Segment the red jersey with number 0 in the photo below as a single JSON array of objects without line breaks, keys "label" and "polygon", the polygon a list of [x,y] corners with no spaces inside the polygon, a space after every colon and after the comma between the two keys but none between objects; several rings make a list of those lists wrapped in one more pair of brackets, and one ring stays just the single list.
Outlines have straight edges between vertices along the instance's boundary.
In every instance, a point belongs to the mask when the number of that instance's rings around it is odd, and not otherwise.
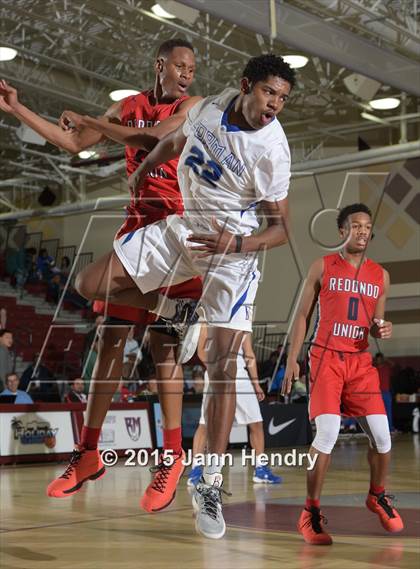
[{"label": "red jersey with number 0", "polygon": [[[149,173],[143,185],[138,191],[137,195],[130,195],[130,204],[127,208],[127,215],[136,217],[140,215],[146,216],[148,224],[171,214],[183,212],[183,206],[182,197],[178,186],[177,173],[178,157],[158,166],[155,170]],[[123,100],[120,118],[121,124],[135,128],[152,127],[174,114],[179,106],[187,97],[181,97],[172,103],[154,103],[153,91],[149,90]],[[147,151],[126,146],[125,151],[127,176],[131,175],[142,162],[147,155]]]},{"label": "red jersey with number 0", "polygon": [[383,267],[367,258],[358,269],[347,261],[340,253],[324,256],[324,267],[320,292],[317,305],[318,315],[312,340],[312,344],[324,347],[328,349],[346,352],[356,352],[366,350],[368,346],[368,337],[378,299],[384,293]]}]

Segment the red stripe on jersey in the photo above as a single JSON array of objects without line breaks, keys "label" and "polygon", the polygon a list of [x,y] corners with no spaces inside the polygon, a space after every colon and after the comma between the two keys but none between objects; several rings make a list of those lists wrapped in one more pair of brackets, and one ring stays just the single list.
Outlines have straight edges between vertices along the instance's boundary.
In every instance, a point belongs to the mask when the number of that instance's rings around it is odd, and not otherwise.
[{"label": "red stripe on jersey", "polygon": [[368,336],[378,299],[383,293],[384,288],[383,279],[383,267],[367,258],[358,269],[337,253],[324,257],[324,268],[320,293],[318,299],[318,316],[313,337],[312,343],[332,350],[354,352],[365,350],[368,346]]}]

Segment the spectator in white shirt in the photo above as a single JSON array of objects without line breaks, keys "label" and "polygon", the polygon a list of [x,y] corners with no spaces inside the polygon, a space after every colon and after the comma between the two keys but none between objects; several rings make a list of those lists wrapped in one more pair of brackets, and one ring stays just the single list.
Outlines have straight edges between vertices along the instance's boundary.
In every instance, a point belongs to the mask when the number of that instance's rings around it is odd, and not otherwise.
[{"label": "spectator in white shirt", "polygon": [[134,380],[138,380],[139,378],[137,371],[137,365],[142,359],[142,354],[137,341],[134,337],[135,328],[136,327],[132,326],[129,331],[124,349],[123,370],[123,377],[129,379]]}]

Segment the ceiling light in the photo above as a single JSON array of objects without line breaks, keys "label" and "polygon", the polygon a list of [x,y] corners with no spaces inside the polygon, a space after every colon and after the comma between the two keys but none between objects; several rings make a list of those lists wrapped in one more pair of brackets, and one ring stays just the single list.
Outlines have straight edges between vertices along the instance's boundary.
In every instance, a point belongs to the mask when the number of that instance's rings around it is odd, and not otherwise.
[{"label": "ceiling light", "polygon": [[392,97],[388,98],[386,98],[376,99],[369,102],[370,107],[371,107],[376,110],[384,110],[393,109],[397,108],[400,104],[400,100],[396,98]]},{"label": "ceiling light", "polygon": [[8,61],[13,60],[16,56],[17,54],[17,50],[7,47],[0,47],[0,61]]},{"label": "ceiling light", "polygon": [[109,96],[112,100],[116,102],[121,100],[132,95],[135,95],[140,93],[140,91],[131,89],[119,89],[113,91],[109,93]]},{"label": "ceiling light", "polygon": [[289,64],[291,68],[295,69],[304,67],[308,62],[308,58],[304,56],[300,55],[284,55],[286,56],[282,56],[284,61]]},{"label": "ceiling light", "polygon": [[362,112],[361,115],[361,117],[367,120],[378,123],[384,125],[389,126],[393,126],[392,123],[381,118],[366,112]]},{"label": "ceiling light", "polygon": [[161,5],[157,3],[158,4],[153,5],[151,9],[152,11],[156,16],[168,19],[175,19],[176,17],[175,15],[171,13],[166,11]]},{"label": "ceiling light", "polygon": [[78,153],[78,157],[82,159],[87,159],[92,158],[97,156],[95,151],[84,150]]}]

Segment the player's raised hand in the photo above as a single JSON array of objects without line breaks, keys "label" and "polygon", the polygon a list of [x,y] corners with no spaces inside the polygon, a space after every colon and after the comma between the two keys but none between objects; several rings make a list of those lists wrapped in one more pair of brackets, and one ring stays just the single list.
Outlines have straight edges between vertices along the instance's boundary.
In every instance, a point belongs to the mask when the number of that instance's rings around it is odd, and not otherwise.
[{"label": "player's raised hand", "polygon": [[17,90],[2,79],[0,82],[0,109],[8,113],[13,113],[18,105],[19,103],[17,94]]},{"label": "player's raised hand", "polygon": [[387,339],[391,338],[392,334],[392,322],[377,318],[373,319],[374,324],[373,328],[371,332],[374,337],[381,339]]},{"label": "player's raised hand", "polygon": [[292,361],[288,359],[284,377],[282,382],[281,393],[283,395],[288,395],[290,392],[294,381],[298,380],[300,376],[300,370],[299,365],[296,361]]},{"label": "player's raised hand", "polygon": [[212,226],[216,232],[209,234],[204,234],[194,233],[186,239],[189,241],[200,244],[189,248],[193,251],[198,253],[197,258],[205,257],[216,254],[226,254],[235,252],[236,246],[236,242],[234,234],[224,229],[224,227],[217,221],[215,217],[212,217]]},{"label": "player's raised hand", "polygon": [[69,131],[81,129],[85,125],[83,116],[79,114],[69,110],[65,110],[61,115],[58,123],[61,128],[65,131]]}]

